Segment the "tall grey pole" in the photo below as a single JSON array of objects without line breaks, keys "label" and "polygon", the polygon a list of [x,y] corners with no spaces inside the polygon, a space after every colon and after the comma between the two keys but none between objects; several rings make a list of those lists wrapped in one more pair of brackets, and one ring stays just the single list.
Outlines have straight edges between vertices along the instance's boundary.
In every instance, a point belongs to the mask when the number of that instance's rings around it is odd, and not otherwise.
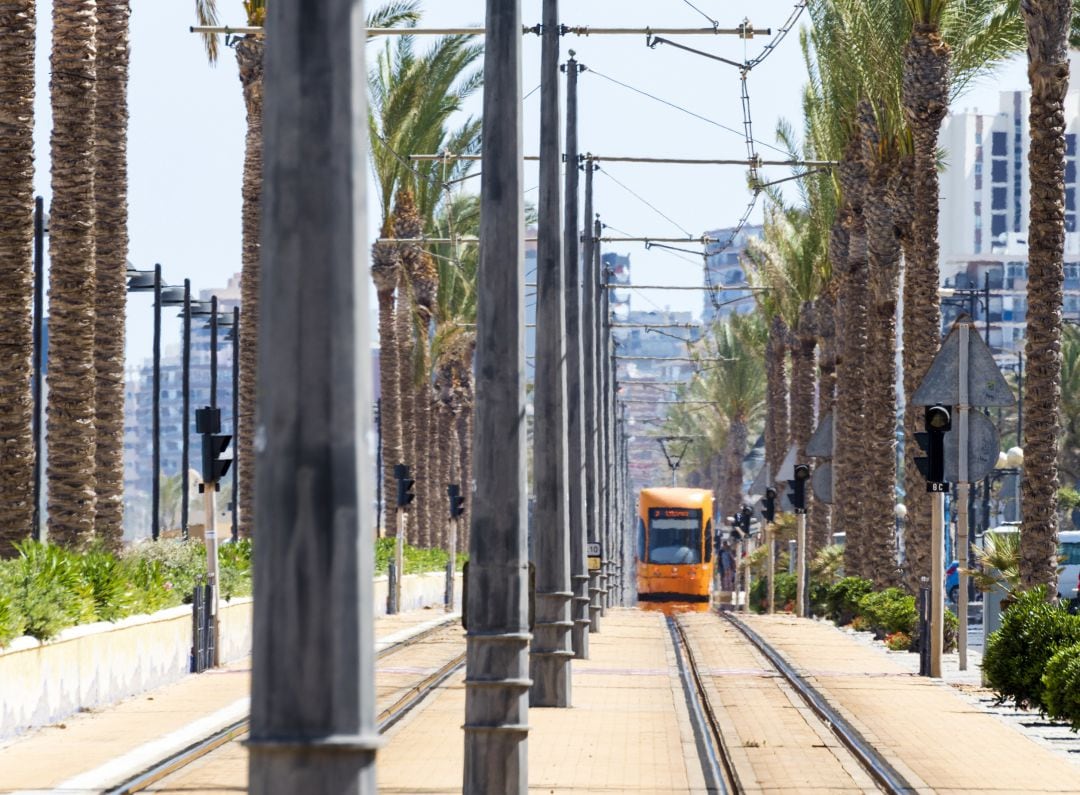
[{"label": "tall grey pole", "polygon": [[160,263],[154,266],[154,303],[152,384],[153,388],[152,407],[152,507],[151,534],[154,541],[159,541],[160,531],[160,433],[161,411],[160,407],[161,387],[161,353],[162,271]]},{"label": "tall grey pole", "polygon": [[[612,553],[610,531],[613,518],[613,487],[614,483],[612,453],[612,359],[610,316],[610,292],[606,286],[608,280],[602,260],[601,247],[598,241],[595,251],[599,278],[598,287],[600,291],[600,322],[599,359],[601,378],[599,393],[602,432],[599,439],[601,464],[599,476],[602,491],[601,496],[602,513],[601,526],[603,567],[601,573],[601,616],[605,615],[609,601],[610,573]],[[598,217],[594,225],[599,239],[602,225]]]},{"label": "tall grey pole", "polygon": [[191,349],[191,279],[184,279],[184,286],[182,357],[182,474],[181,532],[183,540],[188,540],[190,529],[189,515],[190,495],[190,371]]},{"label": "tall grey pole", "polygon": [[43,323],[44,301],[44,249],[45,223],[43,198],[39,195],[35,200],[34,223],[34,262],[32,326],[33,342],[32,364],[33,368],[32,396],[33,404],[32,427],[35,456],[33,468],[33,537],[43,544],[46,539],[42,508],[42,483],[44,468],[43,420],[45,407],[43,399],[44,349]]},{"label": "tall grey pole", "polygon": [[255,545],[255,586],[260,596],[255,608],[249,763],[251,793],[375,793],[375,750],[381,744],[375,724],[373,601],[373,529],[370,506],[374,501],[371,362],[369,325],[369,269],[366,224],[367,145],[365,37],[363,0],[275,0],[268,8],[265,80],[263,209],[255,475],[259,543]]},{"label": "tall grey pole", "polygon": [[519,0],[487,0],[485,48],[478,313],[475,364],[476,377],[468,602],[465,608],[468,623],[465,722],[464,793],[524,793],[528,786],[528,555],[527,551],[524,308],[524,226],[521,110],[521,17]]},{"label": "tall grey pole", "polygon": [[586,558],[586,511],[584,391],[581,296],[581,278],[578,205],[579,185],[577,126],[577,92],[579,65],[570,49],[570,58],[565,67],[567,78],[567,104],[565,170],[564,261],[566,276],[566,294],[568,478],[571,583],[574,596],[572,602],[572,647],[576,658],[587,659],[589,655],[589,579]]},{"label": "tall grey pole", "polygon": [[[233,306],[233,326],[231,331],[232,349],[231,395],[232,399],[232,434],[237,439],[239,414],[239,359],[240,306]],[[239,526],[238,522],[239,512],[238,504],[239,498],[239,466],[247,462],[242,462],[240,456],[234,454],[232,469],[231,526],[231,536],[233,543],[239,539]]]},{"label": "tall grey pole", "polygon": [[[598,367],[599,314],[596,304],[599,274],[596,257],[597,246],[593,232],[593,163],[587,157],[584,162],[586,172],[585,183],[583,263],[583,310],[582,319],[584,348],[586,507],[587,540],[591,544],[599,545],[600,495],[598,468]],[[589,597],[590,632],[600,632],[600,569],[589,569]]]},{"label": "tall grey pole", "polygon": [[533,681],[529,703],[534,706],[571,706],[571,621],[569,496],[567,485],[568,461],[566,363],[566,337],[561,226],[559,120],[559,29],[557,0],[543,0],[541,59],[541,119],[538,212],[536,342],[534,405],[534,451],[535,513],[533,547],[535,559],[535,615],[530,668]]}]

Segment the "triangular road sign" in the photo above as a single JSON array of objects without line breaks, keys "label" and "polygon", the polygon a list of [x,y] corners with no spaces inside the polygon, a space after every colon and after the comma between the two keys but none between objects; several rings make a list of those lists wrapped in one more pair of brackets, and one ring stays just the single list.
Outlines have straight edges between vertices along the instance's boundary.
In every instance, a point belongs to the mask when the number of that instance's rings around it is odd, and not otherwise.
[{"label": "triangular road sign", "polygon": [[969,319],[961,319],[953,327],[923,379],[909,401],[913,406],[931,406],[937,404],[956,406],[960,401],[959,391],[960,371],[960,325],[966,323],[971,326],[968,336],[968,405],[981,407],[992,406],[1012,406],[1016,402],[1013,394],[996,363],[989,348],[979,335]]},{"label": "triangular road sign", "polygon": [[795,460],[797,453],[797,446],[792,444],[779,468],[776,478],[777,482],[784,483],[786,486],[786,481],[794,479],[794,470]]},{"label": "triangular road sign", "polygon": [[831,410],[822,417],[806,446],[806,454],[811,457],[822,458],[831,458],[833,454],[833,413]]},{"label": "triangular road sign", "polygon": [[764,495],[766,490],[771,484],[771,480],[768,463],[766,461],[762,466],[758,473],[755,477],[747,493],[750,496],[759,496]]},{"label": "triangular road sign", "polygon": [[818,465],[814,470],[812,477],[812,485],[814,493],[819,500],[824,503],[829,504],[833,504],[833,472],[831,463],[826,462]]}]

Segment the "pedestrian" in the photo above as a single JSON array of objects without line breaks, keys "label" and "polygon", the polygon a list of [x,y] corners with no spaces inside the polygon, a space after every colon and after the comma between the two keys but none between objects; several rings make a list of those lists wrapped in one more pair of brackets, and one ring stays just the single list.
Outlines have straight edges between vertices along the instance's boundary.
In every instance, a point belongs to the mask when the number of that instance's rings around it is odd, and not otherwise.
[{"label": "pedestrian", "polygon": [[720,559],[722,590],[726,591],[730,591],[734,590],[735,576],[735,560],[731,548],[730,542],[726,541],[722,545],[720,553]]}]

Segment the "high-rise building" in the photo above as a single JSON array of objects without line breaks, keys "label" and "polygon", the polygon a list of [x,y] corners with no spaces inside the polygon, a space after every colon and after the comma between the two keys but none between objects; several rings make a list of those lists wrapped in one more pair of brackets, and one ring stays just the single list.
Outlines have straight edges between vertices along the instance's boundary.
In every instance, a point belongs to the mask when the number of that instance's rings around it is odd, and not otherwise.
[{"label": "high-rise building", "polygon": [[[943,322],[947,328],[961,312],[973,313],[982,334],[989,322],[989,343],[996,353],[1007,354],[1024,349],[1027,306],[1027,238],[1029,203],[1028,149],[1029,143],[1028,119],[1030,95],[1027,90],[1001,92],[998,112],[989,114],[969,109],[949,115],[942,128],[941,145],[946,151],[946,169],[941,176],[941,202],[939,222],[941,287],[963,291],[990,289],[989,312],[969,291],[943,303]],[[1080,132],[1080,91],[1072,90],[1065,100],[1066,153],[1065,238],[1065,317],[1080,318],[1080,235],[1077,224],[1077,137]],[[1079,76],[1076,61],[1072,62],[1074,74]]]},{"label": "high-rise building", "polygon": [[735,234],[735,228],[724,228],[708,232],[706,236],[722,242],[706,244],[706,287],[712,287],[715,292],[705,291],[702,317],[704,325],[709,325],[715,321],[733,313],[746,314],[754,311],[753,293],[738,288],[748,283],[743,261],[743,255],[750,240],[762,238],[763,225],[745,225]]}]

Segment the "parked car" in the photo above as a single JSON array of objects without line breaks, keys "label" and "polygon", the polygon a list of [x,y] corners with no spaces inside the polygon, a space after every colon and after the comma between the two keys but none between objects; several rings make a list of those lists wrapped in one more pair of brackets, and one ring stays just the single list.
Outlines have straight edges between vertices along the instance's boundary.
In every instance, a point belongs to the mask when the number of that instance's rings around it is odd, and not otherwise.
[{"label": "parked car", "polygon": [[946,569],[945,591],[950,602],[957,603],[959,588],[959,565],[958,561],[952,561]]}]

